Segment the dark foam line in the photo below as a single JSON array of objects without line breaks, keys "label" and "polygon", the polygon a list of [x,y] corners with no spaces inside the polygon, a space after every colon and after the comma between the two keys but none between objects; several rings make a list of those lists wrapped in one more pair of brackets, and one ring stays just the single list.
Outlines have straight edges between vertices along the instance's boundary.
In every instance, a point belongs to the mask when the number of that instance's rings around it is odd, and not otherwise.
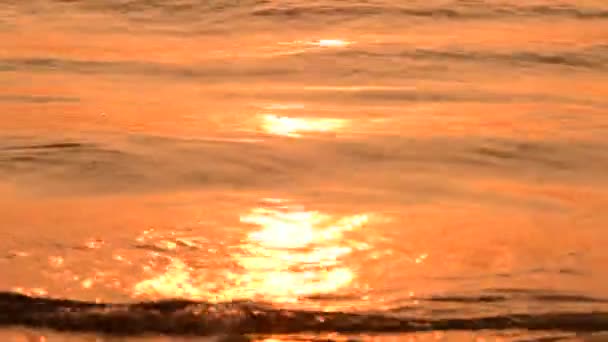
[{"label": "dark foam line", "polygon": [[501,315],[471,318],[425,319],[376,314],[288,310],[250,302],[239,302],[216,304],[182,301],[166,301],[129,304],[101,304],[70,300],[35,298],[13,293],[0,293],[0,326],[17,326],[42,327],[65,331],[87,331],[126,335],[157,333],[176,335],[205,335],[223,333],[252,334],[321,332],[359,333],[374,332],[408,332],[438,330],[477,330],[492,329],[496,330],[513,329],[546,330],[584,332],[604,331],[608,329],[608,312],[527,314]]}]

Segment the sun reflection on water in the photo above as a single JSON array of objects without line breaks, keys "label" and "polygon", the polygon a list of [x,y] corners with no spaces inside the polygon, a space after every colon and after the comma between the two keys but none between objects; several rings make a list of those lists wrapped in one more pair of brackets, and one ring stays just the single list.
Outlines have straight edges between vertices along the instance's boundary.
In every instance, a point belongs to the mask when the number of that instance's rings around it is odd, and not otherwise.
[{"label": "sun reflection on water", "polygon": [[342,119],[326,118],[296,118],[284,116],[279,116],[271,114],[263,115],[261,126],[264,131],[270,134],[292,137],[300,137],[305,133],[325,133],[338,131],[345,126],[346,121]]},{"label": "sun reflection on water", "polygon": [[134,296],[177,297],[210,301],[226,301],[242,299],[249,299],[288,303],[300,302],[307,297],[332,294],[350,285],[357,275],[347,264],[345,258],[355,250],[366,249],[365,244],[352,242],[345,236],[347,232],[362,228],[369,221],[369,216],[365,214],[339,217],[315,211],[310,211],[281,202],[266,201],[264,206],[252,209],[240,216],[240,220],[249,231],[227,257],[231,260],[224,269],[213,269],[197,268],[196,262],[184,257],[172,255],[167,257],[168,261],[164,268],[150,278],[137,283],[133,289]]},{"label": "sun reflection on water", "polygon": [[281,301],[297,301],[299,297],[333,292],[349,284],[354,278],[353,271],[341,263],[341,258],[352,252],[353,247],[343,243],[343,233],[362,227],[369,220],[367,215],[348,216],[337,220],[329,215],[313,211],[258,208],[241,217],[241,221],[262,228],[249,234],[247,242],[244,246],[244,253],[238,257],[238,262],[251,275],[252,284],[265,296]]},{"label": "sun reflection on water", "polygon": [[347,41],[339,39],[322,39],[315,43],[317,45],[321,47],[343,47],[352,44],[352,42]]}]

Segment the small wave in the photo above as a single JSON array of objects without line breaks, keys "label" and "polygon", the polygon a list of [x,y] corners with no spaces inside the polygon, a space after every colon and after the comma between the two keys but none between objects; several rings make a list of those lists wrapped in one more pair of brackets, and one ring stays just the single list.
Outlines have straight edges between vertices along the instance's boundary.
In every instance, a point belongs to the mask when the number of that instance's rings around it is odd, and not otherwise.
[{"label": "small wave", "polygon": [[[294,19],[325,18],[362,18],[374,16],[405,18],[422,18],[456,20],[490,19],[511,18],[566,18],[578,20],[603,20],[608,18],[608,10],[600,7],[582,6],[555,3],[535,5],[503,4],[488,4],[487,2],[465,3],[454,2],[447,6],[396,5],[390,2],[381,2],[373,3],[366,1],[339,2],[335,1],[313,2],[284,2],[252,0],[230,1],[221,0],[213,1],[186,0],[177,3],[171,2],[140,0],[121,1],[47,0],[51,5],[59,10],[66,10],[66,6],[90,12],[113,13],[137,20],[145,19],[147,22],[172,20],[209,23],[218,18],[241,20],[245,17]],[[18,8],[22,6],[27,7],[26,3],[18,2],[14,6]],[[5,1],[13,4],[15,0]]]},{"label": "small wave", "polygon": [[378,313],[359,313],[289,310],[253,302],[209,303],[175,300],[126,304],[93,303],[63,299],[36,298],[14,293],[0,293],[0,326],[13,326],[41,327],[66,331],[87,331],[129,335],[149,333],[159,333],[175,335],[205,335],[226,333],[245,334],[324,332],[356,333],[377,332],[408,332],[436,330],[451,330],[518,329],[586,332],[603,331],[608,328],[608,312],[572,313],[516,314],[468,318],[425,319],[404,317]]},{"label": "small wave", "polygon": [[211,66],[192,65],[188,66],[140,61],[99,61],[55,58],[26,58],[24,59],[0,59],[0,71],[9,71],[66,72],[89,75],[105,74],[138,75],[184,78],[217,79],[233,76],[256,78],[290,74],[294,72],[287,68],[269,67],[261,69],[255,69],[245,66],[241,68],[233,67],[228,68],[215,65]]},{"label": "small wave", "polygon": [[[97,145],[93,143],[73,141],[69,140],[43,141],[36,139],[8,139],[0,140],[0,175],[5,177],[11,174],[16,175],[26,184],[39,176],[49,179],[69,181],[73,184],[77,183],[83,185],[87,183],[95,189],[97,182],[106,178],[109,185],[111,178],[115,183],[121,179],[130,179],[131,182],[141,174],[138,170],[140,166],[146,165],[142,158],[128,151]],[[39,177],[37,182],[41,182]]]},{"label": "small wave", "polygon": [[337,16],[350,16],[355,17],[375,15],[387,15],[411,17],[457,19],[483,19],[513,17],[559,17],[579,19],[603,19],[608,18],[608,10],[593,8],[583,8],[568,6],[510,6],[506,5],[500,6],[487,6],[456,6],[452,8],[411,8],[395,6],[370,5],[326,6],[305,5],[263,8],[253,10],[252,15],[257,16],[297,18],[302,17]]},{"label": "small wave", "polygon": [[[317,73],[330,73],[336,77],[346,77],[355,73],[364,73],[368,76],[383,75],[388,68],[400,73],[403,66],[413,61],[429,61],[435,63],[475,63],[506,66],[516,68],[523,68],[539,66],[575,70],[591,70],[604,73],[608,67],[607,49],[603,44],[583,49],[574,49],[539,52],[528,50],[519,50],[500,52],[466,49],[406,49],[388,46],[371,46],[341,50],[309,50],[286,56],[277,57],[254,64],[247,60],[232,64],[228,67],[224,64],[212,62],[206,65],[198,64],[183,65],[145,61],[88,60],[44,57],[26,58],[0,59],[0,71],[67,73],[87,75],[104,75],[139,76],[209,81],[230,78],[237,78],[244,81],[261,77],[268,79],[290,79],[296,77],[309,76],[311,72],[307,68],[299,69],[284,67],[280,65],[291,65],[296,62],[315,67]],[[23,96],[0,96],[0,101],[15,101],[35,103],[66,102],[78,102],[79,98],[65,97]],[[358,70],[357,66],[361,58],[387,63],[379,72],[371,69]],[[319,63],[318,57],[342,60],[341,66],[336,66],[334,62],[330,64]]]},{"label": "small wave", "polygon": [[531,293],[524,296],[511,296],[495,294],[496,295],[466,296],[436,296],[428,298],[422,298],[419,300],[434,302],[459,303],[493,303],[508,302],[520,298],[527,301],[552,302],[562,303],[566,302],[579,303],[595,303],[599,304],[608,303],[608,300],[599,298],[587,297],[589,296],[562,294],[541,293],[535,294]]},{"label": "small wave", "polygon": [[595,46],[590,48],[582,50],[564,51],[557,51],[541,53],[530,51],[515,51],[500,53],[488,51],[462,50],[443,50],[417,49],[398,51],[387,51],[359,50],[353,49],[337,52],[331,52],[336,56],[348,58],[352,57],[375,58],[389,58],[393,60],[396,58],[403,58],[417,60],[440,60],[445,61],[495,63],[507,64],[511,66],[539,65],[558,66],[589,69],[602,69],[606,67],[605,48],[602,46]]},{"label": "small wave", "polygon": [[0,150],[4,150],[8,151],[13,150],[34,150],[57,149],[80,149],[89,147],[93,147],[86,144],[74,142],[58,142],[56,143],[41,144],[25,145],[17,145],[2,147],[0,147]]},{"label": "small wave", "polygon": [[57,102],[79,102],[80,98],[71,97],[49,96],[44,96],[22,95],[0,95],[0,102],[21,102],[39,104],[45,104]]},{"label": "small wave", "polygon": [[534,15],[535,14],[547,16],[560,16],[578,18],[587,19],[604,18],[608,18],[608,11],[601,9],[595,9],[583,8],[583,9],[572,7],[562,6],[558,7],[544,6],[532,6],[528,8],[524,8],[523,13]]},{"label": "small wave", "polygon": [[412,56],[418,58],[430,58],[457,59],[477,61],[501,61],[511,63],[526,63],[537,64],[560,65],[576,67],[580,67],[595,68],[603,66],[602,60],[594,59],[594,56],[583,53],[578,54],[566,52],[562,53],[544,54],[526,51],[500,54],[501,53],[464,52],[417,50]]}]

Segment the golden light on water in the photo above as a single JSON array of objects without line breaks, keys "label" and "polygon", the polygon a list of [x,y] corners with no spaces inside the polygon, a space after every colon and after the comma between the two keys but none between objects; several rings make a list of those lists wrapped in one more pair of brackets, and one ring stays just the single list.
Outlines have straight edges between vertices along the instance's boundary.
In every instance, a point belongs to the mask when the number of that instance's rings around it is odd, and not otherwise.
[{"label": "golden light on water", "polygon": [[279,202],[266,202],[266,206],[254,208],[240,216],[240,221],[245,224],[244,229],[251,229],[228,256],[231,266],[221,270],[198,269],[189,262],[172,256],[164,269],[150,278],[136,284],[132,292],[137,296],[177,297],[211,301],[227,301],[241,299],[258,299],[266,301],[289,303],[298,302],[309,296],[334,293],[348,286],[352,283],[356,276],[345,260],[355,249],[365,249],[365,244],[352,242],[345,236],[348,232],[363,228],[370,218],[365,214],[340,217],[292,206]]},{"label": "golden light on water", "polygon": [[322,39],[317,42],[317,46],[324,47],[343,47],[351,44],[351,42],[339,39]]},{"label": "golden light on water", "polygon": [[335,39],[325,38],[327,39],[311,40],[300,40],[286,41],[278,42],[277,45],[288,46],[308,46],[330,48],[341,47],[345,47],[350,45],[354,43],[354,42],[342,39]]},{"label": "golden light on water", "polygon": [[271,56],[284,55],[292,55],[303,54],[324,49],[330,49],[345,48],[357,42],[340,39],[319,39],[317,40],[299,40],[283,41],[277,42],[278,49],[272,49],[270,53]]},{"label": "golden light on water", "polygon": [[288,207],[279,209],[271,208],[256,208],[241,217],[241,221],[261,228],[250,233],[243,247],[244,253],[238,256],[238,262],[247,272],[251,285],[265,298],[271,298],[276,301],[297,301],[300,297],[334,292],[352,282],[354,275],[352,270],[343,264],[342,258],[351,253],[354,248],[344,242],[344,233],[364,226],[368,220],[368,215],[347,216],[336,220],[333,216],[313,211],[295,210]]},{"label": "golden light on water", "polygon": [[187,298],[197,300],[206,300],[207,298],[204,292],[205,288],[197,287],[197,280],[191,269],[181,260],[177,258],[170,258],[170,262],[163,272],[150,279],[143,280],[135,285],[132,292],[136,296],[147,296],[177,298]]},{"label": "golden light on water", "polygon": [[346,121],[341,119],[325,118],[296,118],[284,116],[279,116],[271,114],[263,115],[261,126],[264,131],[270,134],[294,137],[299,137],[306,133],[325,133],[338,131],[346,125]]}]

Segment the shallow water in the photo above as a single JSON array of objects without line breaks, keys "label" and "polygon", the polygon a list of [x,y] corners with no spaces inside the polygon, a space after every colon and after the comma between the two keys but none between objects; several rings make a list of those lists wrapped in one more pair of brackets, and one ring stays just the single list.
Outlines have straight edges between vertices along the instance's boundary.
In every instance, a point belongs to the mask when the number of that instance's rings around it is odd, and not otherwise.
[{"label": "shallow water", "polygon": [[138,0],[0,0],[0,292],[0,336],[17,341],[131,340],[174,341],[241,333],[257,340],[568,340],[602,340],[608,327],[607,245],[608,159],[608,7],[604,1],[526,1],[263,0],[165,1]]}]

